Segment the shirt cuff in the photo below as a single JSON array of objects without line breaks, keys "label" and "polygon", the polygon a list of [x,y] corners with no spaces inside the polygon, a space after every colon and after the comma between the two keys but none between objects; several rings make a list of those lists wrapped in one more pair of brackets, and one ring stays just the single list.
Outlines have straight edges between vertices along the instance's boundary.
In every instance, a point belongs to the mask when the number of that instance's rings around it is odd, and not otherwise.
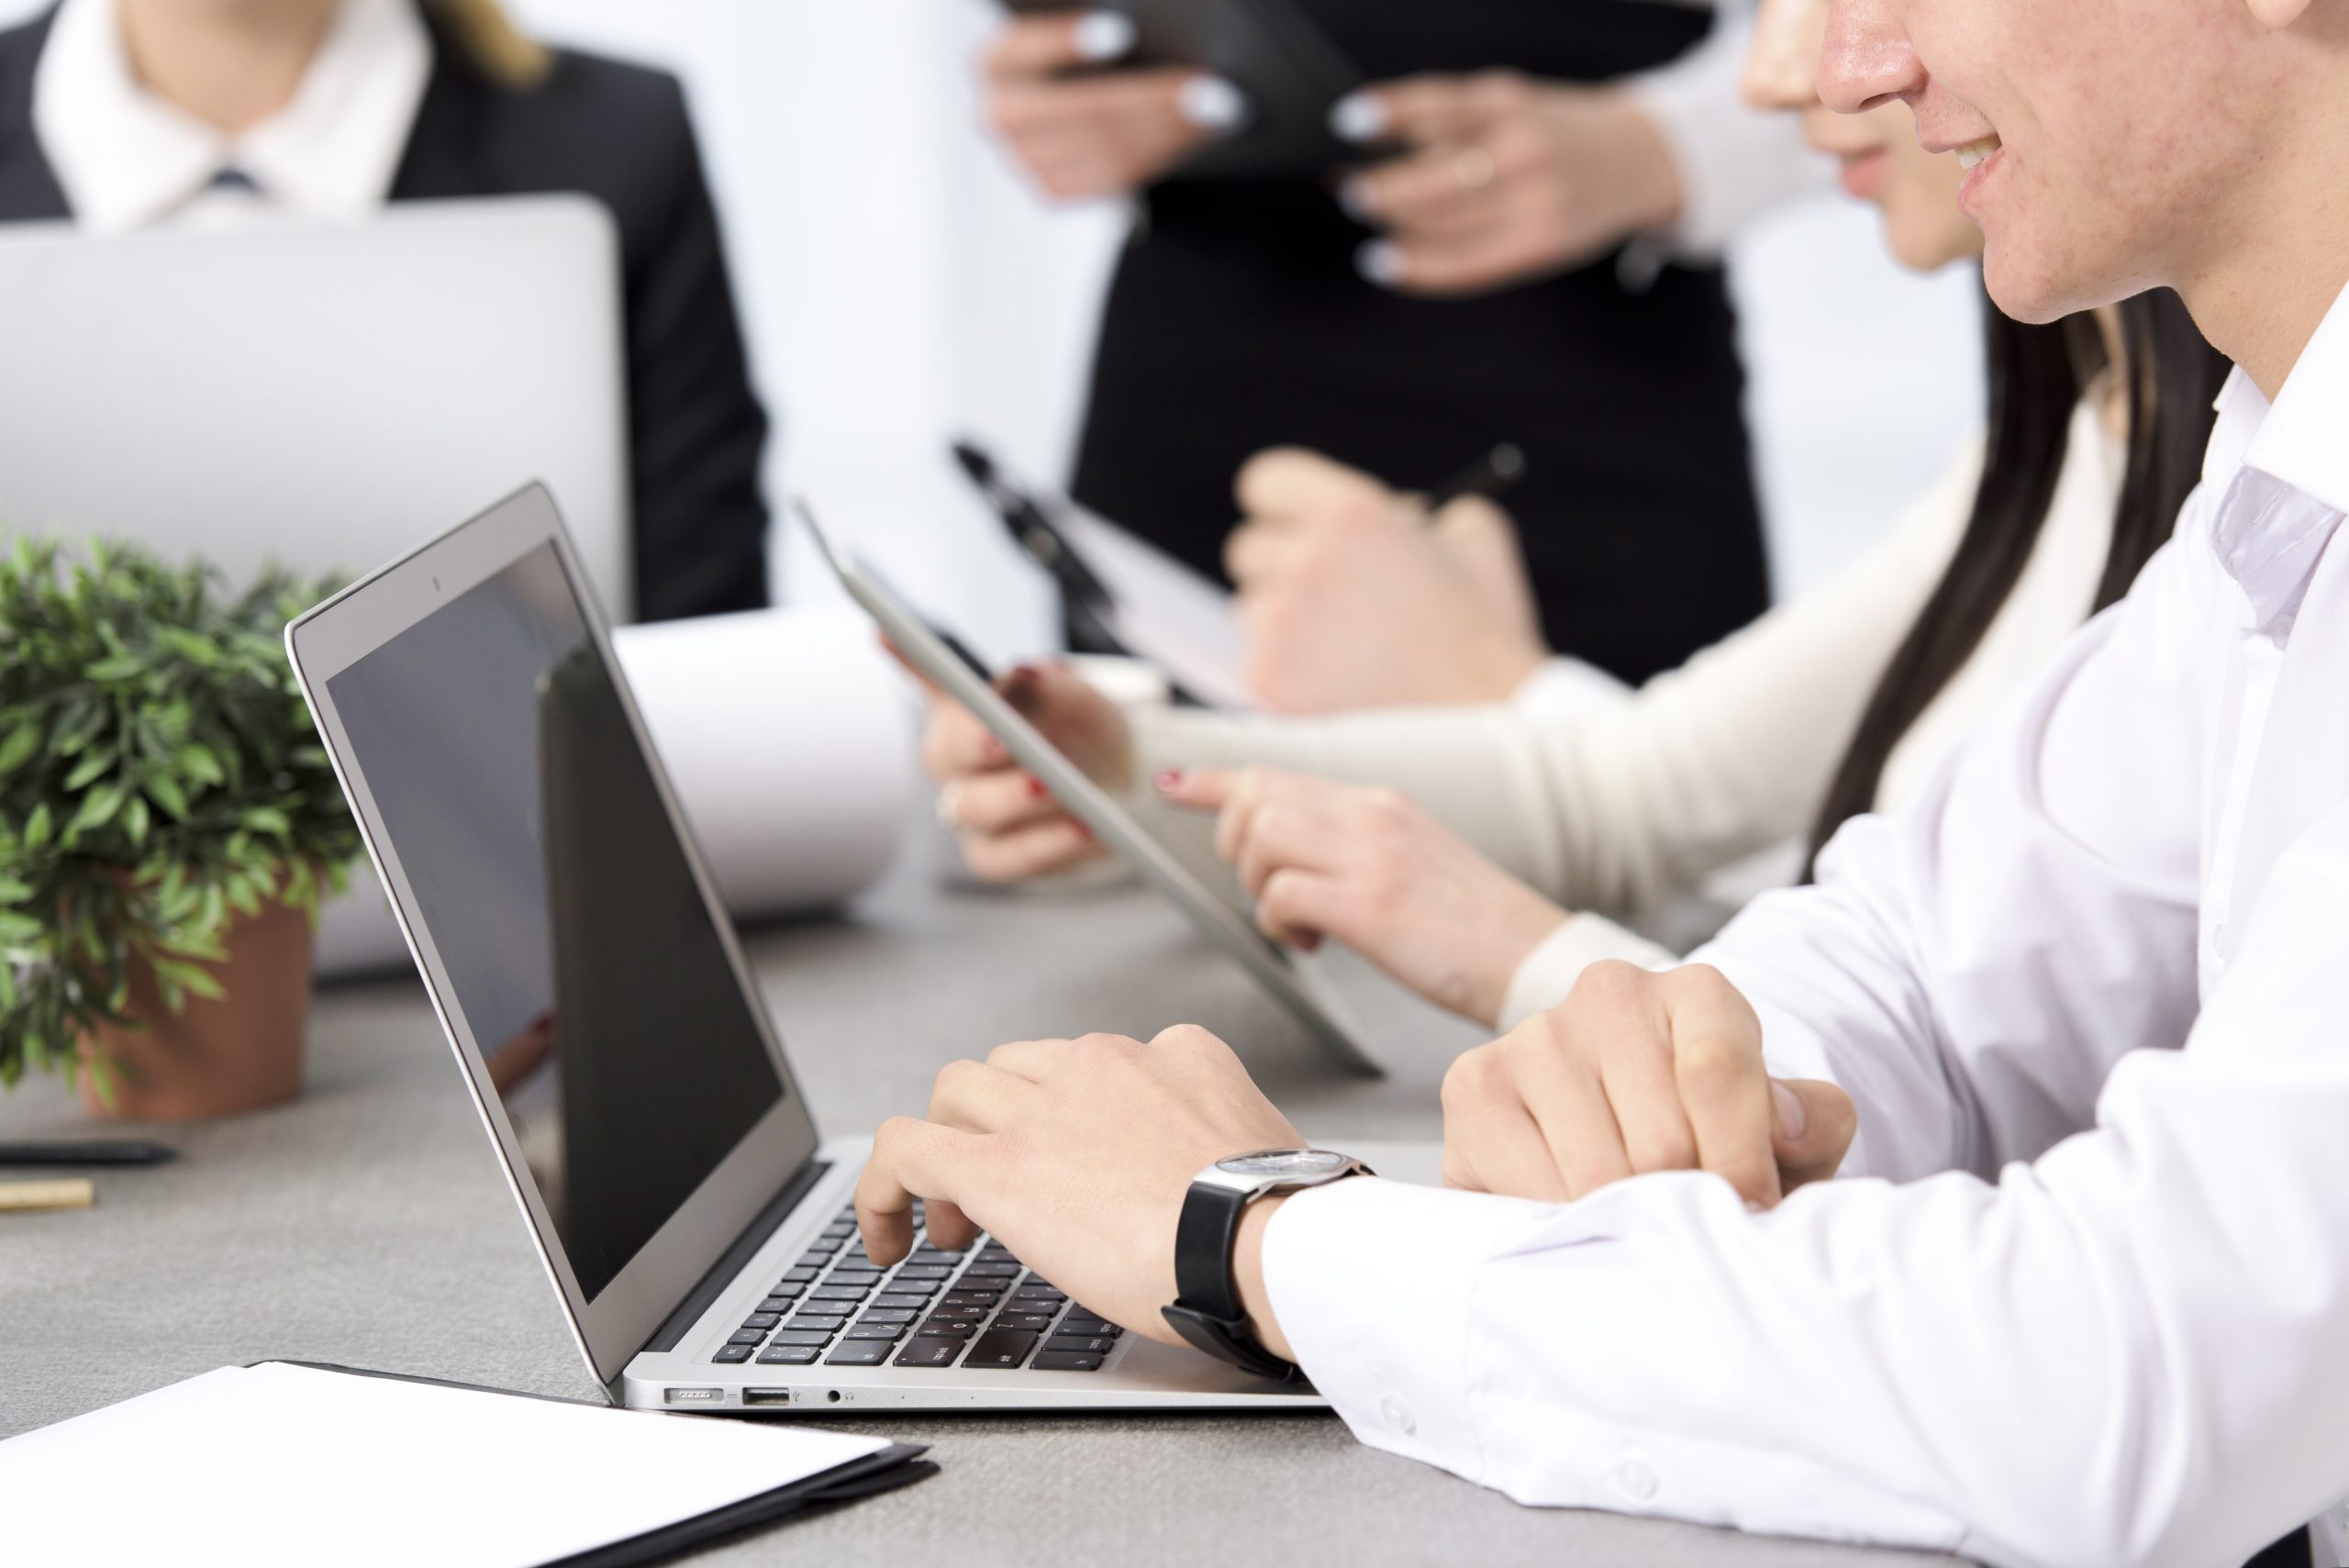
[{"label": "shirt cuff", "polygon": [[1573,913],[1527,956],[1514,973],[1505,995],[1497,1026],[1507,1033],[1529,1018],[1564,1002],[1585,969],[1602,960],[1621,960],[1649,970],[1671,969],[1683,962],[1680,955],[1599,915]]},{"label": "shirt cuff", "polygon": [[1543,661],[1510,695],[1507,706],[1522,715],[1553,720],[1579,718],[1619,706],[1633,696],[1633,688],[1602,670],[1581,660],[1565,656],[1553,656]]},{"label": "shirt cuff", "polygon": [[1299,1365],[1361,1441],[1482,1483],[1486,1477],[1474,1418],[1473,1296],[1484,1264],[1556,1212],[1548,1205],[1357,1176],[1296,1194],[1280,1206],[1265,1230],[1262,1262],[1273,1311]]},{"label": "shirt cuff", "polygon": [[1682,193],[1680,214],[1674,223],[1651,237],[1679,260],[1717,261],[1732,232],[1749,218],[1788,196],[1826,186],[1832,173],[1830,161],[1805,147],[1796,116],[1749,109],[1740,96],[1739,80],[1752,33],[1751,19],[1724,11],[1709,36],[1689,51],[1664,67],[1625,79],[1623,86],[1654,125],[1672,153]]}]

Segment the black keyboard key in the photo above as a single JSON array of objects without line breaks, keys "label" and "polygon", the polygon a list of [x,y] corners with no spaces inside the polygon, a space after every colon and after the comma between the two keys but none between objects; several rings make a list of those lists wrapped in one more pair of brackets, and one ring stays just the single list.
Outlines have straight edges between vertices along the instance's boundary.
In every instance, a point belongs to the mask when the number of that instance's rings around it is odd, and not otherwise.
[{"label": "black keyboard key", "polygon": [[749,1360],[753,1352],[754,1346],[729,1342],[718,1350],[712,1358],[714,1362],[724,1363],[739,1363]]},{"label": "black keyboard key", "polygon": [[1015,1368],[1022,1364],[1035,1347],[1039,1337],[1037,1333],[1000,1329],[991,1329],[975,1339],[963,1363],[965,1367],[996,1369]]},{"label": "black keyboard key", "polygon": [[995,1318],[993,1328],[1021,1330],[1033,1334],[1040,1334],[1052,1324],[1051,1314],[1026,1314],[1008,1312]]},{"label": "black keyboard key", "polygon": [[982,1305],[941,1305],[931,1310],[931,1320],[977,1322],[985,1319],[991,1308]]},{"label": "black keyboard key", "polygon": [[907,1335],[910,1330],[910,1324],[884,1322],[861,1321],[848,1329],[844,1339],[848,1340],[885,1340],[892,1343]]},{"label": "black keyboard key", "polygon": [[729,1335],[729,1343],[734,1345],[746,1345],[754,1347],[763,1342],[766,1336],[763,1330],[754,1328],[747,1327]]},{"label": "black keyboard key", "polygon": [[777,1331],[773,1338],[775,1344],[820,1345],[827,1343],[837,1330],[821,1329],[786,1328]]},{"label": "black keyboard key", "polygon": [[922,1336],[950,1337],[961,1340],[967,1340],[977,1332],[978,1326],[975,1322],[942,1320],[934,1318],[922,1323],[918,1331]]},{"label": "black keyboard key", "polygon": [[781,1321],[781,1315],[771,1312],[754,1312],[746,1318],[741,1326],[745,1329],[767,1330],[775,1328]]},{"label": "black keyboard key", "polygon": [[946,1294],[941,1300],[940,1307],[976,1307],[982,1309],[991,1308],[1001,1298],[997,1294],[977,1291],[957,1290]]},{"label": "black keyboard key", "polygon": [[1052,1313],[1058,1311],[1064,1303],[1064,1298],[1054,1296],[1030,1296],[1021,1292],[1013,1296],[1008,1304],[1009,1309],[1014,1311]]},{"label": "black keyboard key", "polygon": [[789,1311],[792,1300],[803,1292],[804,1285],[797,1282],[785,1282],[773,1288],[767,1297],[760,1303],[759,1311]]},{"label": "black keyboard key", "polygon": [[884,1270],[867,1264],[844,1262],[833,1270],[827,1282],[847,1282],[874,1283],[881,1279]]},{"label": "black keyboard key", "polygon": [[893,1343],[879,1341],[844,1341],[826,1357],[826,1365],[870,1366],[883,1364],[889,1357],[894,1349]]},{"label": "black keyboard key", "polygon": [[1060,1331],[1063,1333],[1114,1338],[1122,1332],[1119,1327],[1098,1318],[1082,1315],[1081,1309],[1074,1310],[1062,1321]]},{"label": "black keyboard key", "polygon": [[848,1320],[846,1314],[804,1311],[791,1318],[785,1327],[792,1329],[834,1331],[844,1326]]},{"label": "black keyboard key", "polygon": [[916,1278],[930,1278],[943,1280],[952,1273],[952,1266],[944,1263],[924,1263],[913,1261],[909,1261],[899,1267],[898,1277],[906,1279]]},{"label": "black keyboard key", "polygon": [[1103,1362],[1103,1355],[1097,1353],[1072,1351],[1058,1351],[1048,1350],[1037,1355],[1030,1370],[1087,1372],[1099,1369]]},{"label": "black keyboard key", "polygon": [[918,1278],[912,1279],[894,1278],[884,1283],[880,1287],[884,1292],[915,1296],[926,1299],[936,1295],[945,1287],[942,1281]]},{"label": "black keyboard key", "polygon": [[893,1364],[899,1366],[931,1368],[951,1366],[963,1351],[964,1343],[959,1339],[923,1337],[911,1340]]},{"label": "black keyboard key", "polygon": [[965,1272],[964,1278],[975,1278],[989,1277],[1009,1279],[1019,1274],[1022,1271],[1018,1264],[980,1262],[972,1264]]},{"label": "black keyboard key", "polygon": [[907,1310],[918,1313],[929,1309],[930,1304],[928,1297],[922,1296],[885,1293],[874,1298],[874,1307]]},{"label": "black keyboard key", "polygon": [[821,1346],[816,1345],[776,1344],[763,1351],[756,1358],[759,1364],[774,1365],[803,1365],[814,1363],[821,1354]]},{"label": "black keyboard key", "polygon": [[821,1272],[825,1260],[817,1259],[810,1261],[806,1261],[785,1271],[783,1279],[784,1283],[803,1285],[812,1282]]},{"label": "black keyboard key", "polygon": [[919,1304],[910,1307],[898,1307],[877,1304],[866,1309],[860,1320],[889,1322],[910,1322],[923,1316]]},{"label": "black keyboard key", "polygon": [[808,1296],[808,1300],[836,1300],[857,1301],[870,1294],[870,1287],[856,1284],[833,1284],[828,1283],[815,1288]]},{"label": "black keyboard key", "polygon": [[1115,1348],[1115,1339],[1105,1336],[1090,1336],[1056,1333],[1047,1340],[1045,1348],[1049,1351],[1105,1354]]},{"label": "black keyboard key", "polygon": [[829,1263],[834,1255],[840,1251],[841,1242],[828,1239],[819,1239],[810,1244],[796,1267],[819,1269]]}]

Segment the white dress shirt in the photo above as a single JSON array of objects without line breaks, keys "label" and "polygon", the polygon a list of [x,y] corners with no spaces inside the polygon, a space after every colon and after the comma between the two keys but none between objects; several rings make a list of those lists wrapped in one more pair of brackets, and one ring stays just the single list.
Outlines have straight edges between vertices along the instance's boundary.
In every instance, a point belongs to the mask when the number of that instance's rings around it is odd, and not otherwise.
[{"label": "white dress shirt", "polygon": [[[1496,862],[1575,913],[1524,961],[1508,989],[1503,1027],[1562,1000],[1587,963],[1610,957],[1654,967],[1680,962],[1676,953],[1617,921],[1646,915],[1731,862],[1808,834],[1869,698],[1948,562],[1973,510],[1982,443],[1971,440],[1946,471],[1844,572],[1636,690],[1609,694],[1569,682],[1567,706],[1549,695],[1493,708],[1424,709],[1308,719],[1236,716],[1150,703],[1128,704],[1141,782],[1169,767],[1263,765],[1399,788]],[[2092,609],[2110,547],[2124,454],[2103,419],[2100,384],[2076,407],[2047,517],[2021,577],[1965,662],[1888,753],[1874,805],[1894,810],[1917,797],[1944,756],[2075,634]],[[1128,799],[1187,860],[1212,861],[1208,834],[1153,803],[1141,783]]]},{"label": "white dress shirt", "polygon": [[[34,72],[32,115],[35,134],[78,223],[98,233],[118,233],[163,225],[232,223],[271,214],[348,219],[371,213],[388,197],[430,73],[433,46],[411,0],[343,0],[293,99],[280,113],[233,138],[188,115],[141,84],[128,56],[114,0],[63,0]],[[217,186],[215,176],[233,169],[251,181],[251,188]]]},{"label": "white dress shirt", "polygon": [[2099,617],[1943,768],[1909,811],[1851,824],[1826,855],[1820,886],[1765,895],[1704,951],[1756,1006],[1774,1073],[1834,1079],[1858,1102],[1861,1130],[1843,1173],[1758,1217],[1704,1173],[1643,1176],[1561,1207],[1356,1180],[1294,1198],[1269,1227],[1264,1264],[1275,1311],[1306,1369],[1361,1438],[1540,1504],[1604,1507],[1780,1532],[1946,1549],[1998,1564],[2232,1564],[2349,1491],[2349,541],[2335,546],[2349,484],[2349,294],[2343,294],[2271,407],[2240,373],[2224,392],[2203,485],[2129,598]]}]

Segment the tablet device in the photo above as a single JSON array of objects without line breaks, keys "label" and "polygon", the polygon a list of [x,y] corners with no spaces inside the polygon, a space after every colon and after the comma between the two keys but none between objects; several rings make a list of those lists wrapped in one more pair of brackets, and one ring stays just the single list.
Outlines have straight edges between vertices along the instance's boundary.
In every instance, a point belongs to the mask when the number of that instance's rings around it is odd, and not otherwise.
[{"label": "tablet device", "polygon": [[[1200,150],[1178,170],[1183,177],[1261,177],[1319,173],[1336,164],[1362,160],[1364,150],[1338,139],[1329,127],[1330,111],[1340,99],[1367,83],[1364,74],[1295,0],[1108,0],[1103,7],[1125,14],[1137,27],[1136,47],[1112,67],[1184,65],[1208,71],[1234,83],[1247,98],[1251,116],[1241,129]],[[1084,9],[1075,0],[1008,0],[1008,8],[1020,13]]]},{"label": "tablet device", "polygon": [[1236,961],[1330,1056],[1354,1073],[1383,1076],[1384,1068],[1366,1050],[1333,993],[1309,965],[1300,964],[1213,893],[1108,793],[1013,707],[974,666],[866,565],[841,552],[823,530],[803,498],[794,507],[847,591],[922,675],[977,717],[1019,762],[1049,788],[1056,800],[1158,892],[1175,905],[1208,940]]}]

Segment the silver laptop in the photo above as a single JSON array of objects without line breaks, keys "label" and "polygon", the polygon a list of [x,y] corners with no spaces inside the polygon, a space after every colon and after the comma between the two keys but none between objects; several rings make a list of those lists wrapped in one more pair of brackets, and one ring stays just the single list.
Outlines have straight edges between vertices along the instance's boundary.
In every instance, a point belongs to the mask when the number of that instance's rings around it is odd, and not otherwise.
[{"label": "silver laptop", "polygon": [[1225,875],[1221,894],[1199,877],[995,690],[990,673],[965,646],[907,605],[869,565],[840,550],[803,499],[795,508],[847,591],[923,675],[973,713],[1022,765],[1049,786],[1056,800],[1148,884],[1182,911],[1204,937],[1236,962],[1327,1053],[1350,1071],[1371,1077],[1384,1073],[1340,998],[1318,970],[1264,936],[1247,917],[1247,901],[1236,880]]},{"label": "silver laptop", "polygon": [[[815,1409],[1295,1407],[1319,1403],[1310,1390],[1264,1383],[1190,1351],[1158,1345],[1095,1317],[987,1239],[960,1252],[923,1245],[893,1270],[867,1266],[850,1208],[865,1142],[818,1140],[812,1118],[618,665],[579,562],[545,489],[535,485],[308,612],[287,628],[288,651],[419,970],[587,1362],[614,1401],[640,1407],[785,1413]],[[1430,1145],[1349,1145],[1386,1175],[1433,1183],[1441,1151]],[[761,679],[823,679],[821,670],[759,672]]]},{"label": "silver laptop", "polygon": [[419,518],[461,517],[533,474],[559,487],[596,592],[622,620],[633,618],[620,266],[615,228],[605,208],[579,196],[398,205],[362,223],[284,221],[233,229],[94,238],[65,225],[0,228],[0,528],[139,538],[171,552],[200,552],[241,582],[268,557],[310,572],[358,571],[411,548]]}]

